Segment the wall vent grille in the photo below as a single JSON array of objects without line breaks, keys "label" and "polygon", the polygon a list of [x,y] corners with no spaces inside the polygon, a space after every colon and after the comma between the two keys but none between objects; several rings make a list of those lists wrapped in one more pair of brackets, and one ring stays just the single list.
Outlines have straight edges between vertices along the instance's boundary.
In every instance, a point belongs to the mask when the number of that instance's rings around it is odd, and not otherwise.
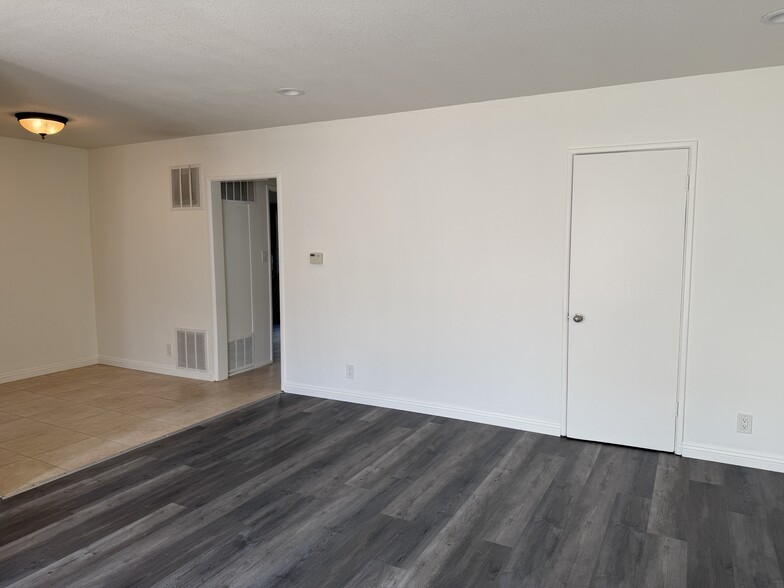
[{"label": "wall vent grille", "polygon": [[253,336],[251,336],[230,341],[228,344],[228,366],[229,374],[253,365]]},{"label": "wall vent grille", "polygon": [[221,183],[221,199],[228,201],[255,202],[255,182],[251,181],[226,181]]},{"label": "wall vent grille", "polygon": [[200,202],[199,183],[200,169],[197,165],[171,168],[171,185],[172,209],[200,208]]},{"label": "wall vent grille", "polygon": [[201,331],[176,329],[177,347],[177,366],[180,368],[206,371],[206,331]]}]

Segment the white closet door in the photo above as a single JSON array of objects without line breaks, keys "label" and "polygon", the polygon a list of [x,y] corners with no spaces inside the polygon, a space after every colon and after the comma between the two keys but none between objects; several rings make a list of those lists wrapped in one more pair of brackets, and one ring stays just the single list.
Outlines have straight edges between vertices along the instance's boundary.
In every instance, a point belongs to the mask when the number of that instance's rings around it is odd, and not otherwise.
[{"label": "white closet door", "polygon": [[256,182],[255,197],[255,203],[249,205],[249,216],[253,301],[254,341],[254,358],[256,364],[264,364],[272,361],[272,326],[271,303],[271,269],[269,255],[269,217],[268,188],[263,182]]},{"label": "white closet door", "polygon": [[253,332],[253,308],[252,295],[250,234],[247,203],[223,201],[224,239],[228,333],[228,340],[232,341],[250,336]]},{"label": "white closet door", "polygon": [[688,149],[673,149],[575,155],[573,169],[567,392],[567,436],[667,451],[674,450],[687,194]]},{"label": "white closet door", "polygon": [[229,369],[229,374],[272,362],[271,338],[272,334],[271,314],[268,208],[267,186],[260,182],[247,182],[254,187],[243,188],[253,192],[253,201],[223,201],[224,244],[225,258]]}]

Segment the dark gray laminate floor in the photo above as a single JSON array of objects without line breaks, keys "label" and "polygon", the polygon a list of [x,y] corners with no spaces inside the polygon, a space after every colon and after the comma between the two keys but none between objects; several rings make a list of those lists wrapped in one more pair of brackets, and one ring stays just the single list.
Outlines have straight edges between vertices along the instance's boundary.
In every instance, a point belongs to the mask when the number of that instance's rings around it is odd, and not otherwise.
[{"label": "dark gray laminate floor", "polygon": [[784,560],[784,475],[685,459],[668,454],[563,439],[423,415],[284,394],[14,498],[0,504],[0,585],[29,586],[430,586],[782,586],[781,564]]}]

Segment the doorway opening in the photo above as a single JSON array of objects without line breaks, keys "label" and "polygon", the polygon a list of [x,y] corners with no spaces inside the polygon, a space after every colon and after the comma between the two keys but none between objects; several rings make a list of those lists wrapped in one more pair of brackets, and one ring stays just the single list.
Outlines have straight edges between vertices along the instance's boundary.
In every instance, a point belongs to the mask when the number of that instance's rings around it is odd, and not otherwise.
[{"label": "doorway opening", "polygon": [[254,385],[275,386],[279,392],[282,372],[281,269],[278,214],[278,180],[274,174],[260,174],[237,177],[210,178],[210,221],[213,251],[214,313],[215,346],[212,351],[215,379],[241,378]]},{"label": "doorway opening", "polygon": [[276,180],[271,180],[268,196],[270,247],[271,296],[272,313],[273,353],[273,361],[280,361],[280,266],[278,236],[278,214],[277,191],[277,184]]}]

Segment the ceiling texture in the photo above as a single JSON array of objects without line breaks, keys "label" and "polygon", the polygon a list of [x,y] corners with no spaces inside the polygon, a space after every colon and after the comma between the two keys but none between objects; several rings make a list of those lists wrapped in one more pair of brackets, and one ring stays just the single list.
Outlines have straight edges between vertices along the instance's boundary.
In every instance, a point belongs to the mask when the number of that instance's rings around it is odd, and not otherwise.
[{"label": "ceiling texture", "polygon": [[[147,0],[0,0],[0,136],[40,140],[20,128],[13,115],[19,110],[59,113],[72,119],[64,131],[46,141],[87,148],[386,113],[503,98],[784,64],[784,27],[761,24],[761,15],[784,7],[784,0]],[[277,88],[291,86],[306,90],[306,96],[289,98],[275,94]]]}]

